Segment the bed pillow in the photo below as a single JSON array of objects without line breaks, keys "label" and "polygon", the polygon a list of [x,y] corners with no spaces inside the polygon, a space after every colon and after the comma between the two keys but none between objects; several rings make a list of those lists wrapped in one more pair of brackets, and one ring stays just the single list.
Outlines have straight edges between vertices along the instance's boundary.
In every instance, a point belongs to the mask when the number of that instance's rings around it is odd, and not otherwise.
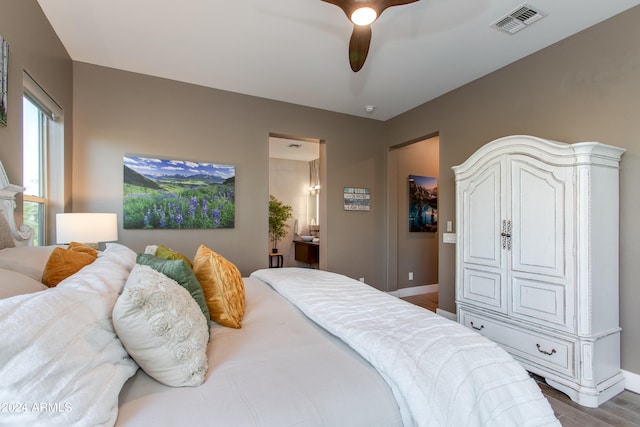
[{"label": "bed pillow", "polygon": [[155,256],[165,259],[170,260],[183,260],[187,264],[189,268],[193,268],[192,263],[188,257],[161,244],[156,248]]},{"label": "bed pillow", "polygon": [[40,282],[30,277],[14,271],[0,268],[0,299],[7,298],[18,295],[36,292],[48,289],[47,287]]},{"label": "bed pillow", "polygon": [[54,287],[63,280],[76,273],[85,266],[94,262],[97,257],[97,251],[85,245],[76,242],[72,242],[67,249],[61,248],[54,248],[46,264],[42,277],[42,283],[49,287]]},{"label": "bed pillow", "polygon": [[[138,367],[128,354],[117,337],[112,324],[112,310],[130,271],[125,263],[108,253],[53,288],[44,291],[0,300],[0,329],[2,333],[0,360],[0,402],[13,402],[28,405],[27,411],[1,412],[0,424],[27,426],[83,426],[114,425],[117,417],[119,393],[125,381],[135,373]],[[58,405],[55,410],[32,410],[42,401]],[[132,259],[135,265],[135,252],[128,250],[133,254]]]},{"label": "bed pillow", "polygon": [[165,275],[146,265],[136,265],[130,274],[122,294],[118,299],[114,307],[112,317],[115,330],[129,354],[147,374],[163,384],[174,387],[189,386],[197,386],[203,383],[207,370],[208,321],[204,319],[198,306],[187,290]]},{"label": "bed pillow", "polygon": [[210,313],[205,298],[202,287],[191,268],[183,260],[168,260],[147,254],[139,254],[136,260],[137,264],[146,265],[176,281],[188,291],[200,308],[207,322],[210,320]]},{"label": "bed pillow", "polygon": [[18,246],[13,248],[8,248],[0,250],[0,268],[15,271],[28,276],[40,282],[47,262],[52,252],[57,246]]},{"label": "bed pillow", "polygon": [[241,328],[245,307],[245,290],[241,274],[235,265],[220,255],[203,245],[200,245],[194,258],[193,269],[196,276],[202,287],[212,320],[221,325],[236,328]]}]

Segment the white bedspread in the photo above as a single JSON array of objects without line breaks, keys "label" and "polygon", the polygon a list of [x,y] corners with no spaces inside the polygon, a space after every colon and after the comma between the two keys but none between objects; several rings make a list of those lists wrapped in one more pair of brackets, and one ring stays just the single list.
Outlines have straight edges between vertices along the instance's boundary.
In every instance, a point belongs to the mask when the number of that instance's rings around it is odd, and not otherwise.
[{"label": "white bedspread", "polygon": [[496,344],[461,325],[344,276],[317,270],[287,268],[258,270],[251,275],[269,284],[314,321],[347,343],[374,366],[390,386],[400,407],[405,426],[533,426],[560,425],[547,401],[536,384],[513,358]]},{"label": "white bedspread", "polygon": [[167,387],[153,379],[140,370],[124,386],[121,392],[117,427],[164,426],[267,427],[401,427],[402,420],[391,389],[371,365],[343,342],[314,323],[265,283],[255,278],[245,278],[246,310],[241,329],[224,327],[211,322],[211,336],[207,353],[209,367],[204,384],[198,387]]},{"label": "white bedspread", "polygon": [[136,254],[124,246],[109,244],[107,250],[94,262],[63,281],[56,288],[0,300],[0,426],[112,426],[116,420],[118,396],[123,383],[138,370],[135,362],[129,357],[115,333],[111,320],[113,306],[135,261]]}]

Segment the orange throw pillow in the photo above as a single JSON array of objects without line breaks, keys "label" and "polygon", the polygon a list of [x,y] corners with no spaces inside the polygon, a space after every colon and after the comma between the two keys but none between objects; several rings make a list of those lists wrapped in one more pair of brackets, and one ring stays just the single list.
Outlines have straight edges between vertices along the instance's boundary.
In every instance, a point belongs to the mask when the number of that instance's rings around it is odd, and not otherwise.
[{"label": "orange throw pillow", "polygon": [[97,251],[90,247],[76,242],[72,242],[67,249],[61,247],[57,247],[53,249],[45,267],[42,278],[42,283],[49,287],[54,287],[63,280],[77,272],[85,266],[91,264],[97,257]]},{"label": "orange throw pillow", "polygon": [[195,256],[193,264],[193,272],[203,288],[205,300],[209,309],[211,319],[221,325],[240,329],[245,309],[245,290],[241,274],[235,265],[220,255],[203,245],[200,245]]}]

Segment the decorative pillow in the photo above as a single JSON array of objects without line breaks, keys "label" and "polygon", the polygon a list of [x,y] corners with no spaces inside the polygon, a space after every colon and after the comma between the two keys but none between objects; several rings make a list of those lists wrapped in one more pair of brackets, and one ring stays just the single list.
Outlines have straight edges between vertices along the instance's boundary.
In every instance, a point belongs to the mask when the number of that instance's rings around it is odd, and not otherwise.
[{"label": "decorative pillow", "polygon": [[98,251],[95,249],[87,245],[81,243],[75,242],[70,242],[67,249],[75,252],[79,252],[86,253],[90,255],[95,258],[98,256]]},{"label": "decorative pillow", "polygon": [[[15,242],[11,233],[8,222],[2,212],[0,212],[0,249],[11,248],[15,247]],[[10,213],[13,214],[13,212]]]},{"label": "decorative pillow", "polygon": [[183,260],[187,264],[189,268],[193,268],[192,262],[184,255],[178,252],[166,247],[163,245],[158,245],[157,250],[156,248],[155,256],[165,259],[170,260]]},{"label": "decorative pillow", "polygon": [[0,250],[0,268],[11,270],[24,274],[38,281],[41,281],[43,272],[50,256],[52,252],[57,246],[19,246],[12,248],[8,248]]},{"label": "decorative pillow", "polygon": [[[126,380],[139,368],[129,356],[114,332],[112,320],[113,307],[126,281],[130,269],[110,256],[103,256],[66,280],[58,286],[47,290],[0,300],[0,329],[2,336],[0,355],[0,402],[20,402],[30,407],[28,411],[1,412],[0,425],[25,426],[114,426],[118,410],[118,396]],[[58,405],[56,410],[33,410],[32,405],[42,401]],[[88,289],[86,283],[93,283]]]},{"label": "decorative pillow", "polygon": [[146,265],[176,281],[189,292],[200,308],[208,324],[210,318],[210,314],[202,287],[191,268],[182,260],[168,260],[147,254],[139,254],[136,260],[137,264]]},{"label": "decorative pillow", "polygon": [[200,245],[194,259],[194,272],[202,287],[212,320],[222,325],[237,328],[241,327],[245,306],[245,291],[242,277],[236,266],[220,255],[203,245]]},{"label": "decorative pillow", "polygon": [[112,315],[114,327],[125,348],[131,356],[146,373],[163,384],[174,387],[202,385],[208,368],[206,352],[208,339],[208,322],[203,319],[200,309],[187,290],[170,278],[146,265],[136,265],[130,274],[122,294],[115,304]]},{"label": "decorative pillow", "polygon": [[45,267],[42,277],[42,283],[49,287],[54,287],[63,280],[79,271],[79,270],[95,261],[97,257],[97,251],[84,245],[74,242],[72,242],[67,249],[58,247],[53,250]]},{"label": "decorative pillow", "polygon": [[36,292],[48,289],[47,287],[40,282],[30,277],[14,271],[0,268],[0,299],[7,298],[18,295]]}]

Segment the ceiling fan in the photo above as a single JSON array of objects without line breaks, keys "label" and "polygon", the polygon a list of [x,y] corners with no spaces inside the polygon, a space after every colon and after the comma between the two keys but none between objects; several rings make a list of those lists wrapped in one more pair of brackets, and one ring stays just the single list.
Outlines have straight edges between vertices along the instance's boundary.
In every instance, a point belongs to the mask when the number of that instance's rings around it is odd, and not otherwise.
[{"label": "ceiling fan", "polygon": [[358,72],[363,66],[368,54],[372,33],[370,25],[389,7],[408,4],[420,0],[322,0],[322,1],[339,6],[353,23],[354,27],[349,46],[349,60],[351,67],[354,72]]}]

